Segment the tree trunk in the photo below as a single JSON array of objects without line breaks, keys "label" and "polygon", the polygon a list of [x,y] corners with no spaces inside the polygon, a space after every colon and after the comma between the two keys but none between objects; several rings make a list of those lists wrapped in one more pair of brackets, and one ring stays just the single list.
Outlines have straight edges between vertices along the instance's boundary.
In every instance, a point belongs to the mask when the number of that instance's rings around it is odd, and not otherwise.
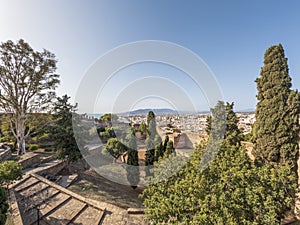
[{"label": "tree trunk", "polygon": [[17,125],[16,128],[18,147],[18,155],[22,155],[26,153],[25,136],[25,114],[21,114],[23,115],[17,116],[17,122],[16,120]]},{"label": "tree trunk", "polygon": [[26,153],[26,148],[25,139],[23,136],[22,139],[21,137],[19,141],[18,139],[18,155],[22,155]]}]

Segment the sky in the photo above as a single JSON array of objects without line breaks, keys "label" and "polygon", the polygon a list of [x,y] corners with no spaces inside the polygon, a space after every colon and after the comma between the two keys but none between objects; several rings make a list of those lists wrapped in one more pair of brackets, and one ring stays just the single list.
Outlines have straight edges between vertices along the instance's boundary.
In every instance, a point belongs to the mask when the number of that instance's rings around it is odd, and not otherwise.
[{"label": "sky", "polygon": [[[189,74],[171,65],[159,62],[139,62],[124,66],[111,74],[103,74],[101,70],[94,73],[95,78],[102,76],[106,78],[104,82],[90,80],[91,84],[97,87],[97,91],[95,99],[88,98],[90,89],[86,89],[86,101],[78,103],[84,106],[79,109],[90,113],[114,111],[125,111],[129,109],[144,108],[173,108],[177,110],[186,110],[192,108],[196,110],[206,110],[214,104],[209,99],[208,88],[220,90],[224,101],[235,102],[235,110],[254,109],[256,104],[256,85],[254,81],[259,74],[263,61],[264,52],[269,46],[281,43],[284,47],[290,70],[290,75],[293,80],[293,88],[299,89],[300,85],[300,2],[296,0],[282,1],[273,0],[255,1],[238,0],[234,1],[216,1],[212,0],[202,1],[153,0],[149,1],[143,0],[91,0],[87,1],[81,0],[0,0],[0,42],[23,39],[27,42],[36,50],[46,49],[54,53],[58,61],[57,72],[60,76],[61,83],[57,90],[58,95],[67,94],[72,97],[72,101],[81,100],[77,98],[79,88],[92,67],[107,54],[119,46],[147,40],[154,40],[172,43],[187,49],[198,56],[211,71],[211,76],[216,80],[217,86],[205,88],[206,80],[202,78],[200,86],[192,79]],[[115,66],[113,59],[110,65]],[[85,107],[86,103],[93,107]]]}]

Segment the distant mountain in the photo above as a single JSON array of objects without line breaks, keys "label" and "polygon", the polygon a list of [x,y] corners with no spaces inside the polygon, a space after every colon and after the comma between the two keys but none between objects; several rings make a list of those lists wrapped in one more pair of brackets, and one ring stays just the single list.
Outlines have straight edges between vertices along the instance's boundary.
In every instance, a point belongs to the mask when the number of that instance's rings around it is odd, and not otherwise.
[{"label": "distant mountain", "polygon": [[255,111],[255,109],[253,108],[246,108],[248,109],[236,110],[236,112],[241,113],[254,113]]},{"label": "distant mountain", "polygon": [[170,114],[168,115],[185,114],[207,114],[211,112],[209,111],[190,111],[184,110],[178,111],[171,109],[167,108],[153,109],[148,108],[150,109],[141,109],[130,111],[131,112],[117,113],[120,115],[147,115],[149,111],[153,111],[155,114],[156,115],[165,115]]},{"label": "distant mountain", "polygon": [[163,108],[159,109],[142,109],[134,110],[129,112],[119,113],[119,115],[147,115],[149,111],[153,111],[155,114],[156,115],[173,114],[178,114],[178,112],[174,110],[166,108]]}]

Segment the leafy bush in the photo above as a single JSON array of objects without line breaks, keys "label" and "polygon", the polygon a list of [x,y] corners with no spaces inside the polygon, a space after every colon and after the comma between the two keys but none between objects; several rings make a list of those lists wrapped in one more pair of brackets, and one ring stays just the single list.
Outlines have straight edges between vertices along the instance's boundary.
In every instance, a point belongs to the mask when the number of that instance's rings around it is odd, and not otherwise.
[{"label": "leafy bush", "polygon": [[1,201],[0,210],[0,224],[5,224],[6,220],[6,215],[8,208],[7,198],[4,188],[0,187],[0,203]]},{"label": "leafy bush", "polygon": [[29,150],[33,151],[38,149],[39,147],[39,145],[37,144],[32,144],[29,146]]},{"label": "leafy bush", "polygon": [[54,148],[50,147],[48,147],[43,150],[46,152],[50,152],[54,151]]}]

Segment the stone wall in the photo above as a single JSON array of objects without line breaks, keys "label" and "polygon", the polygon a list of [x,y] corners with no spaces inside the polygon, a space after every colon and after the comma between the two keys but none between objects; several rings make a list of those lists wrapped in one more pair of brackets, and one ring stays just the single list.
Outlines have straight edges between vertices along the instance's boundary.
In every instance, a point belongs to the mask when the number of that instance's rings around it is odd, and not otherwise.
[{"label": "stone wall", "polygon": [[35,171],[35,173],[42,176],[49,175],[55,175],[59,172],[65,167],[67,166],[67,162],[65,161],[61,161],[55,164],[51,165],[50,165],[47,167],[41,168],[41,170],[37,171]]},{"label": "stone wall", "polygon": [[41,163],[41,159],[39,155],[40,154],[30,153],[26,153],[29,154],[27,155],[32,154],[30,157],[20,160],[19,162],[21,165],[23,169],[25,169],[31,167],[37,166]]},{"label": "stone wall", "polygon": [[193,148],[193,144],[189,138],[187,134],[183,133],[181,134],[180,134],[174,137],[174,147],[177,149],[184,149],[188,148],[192,149]]},{"label": "stone wall", "polygon": [[9,146],[3,145],[1,146],[0,147],[0,162],[5,161],[3,160],[7,160],[11,158],[11,150]]}]

